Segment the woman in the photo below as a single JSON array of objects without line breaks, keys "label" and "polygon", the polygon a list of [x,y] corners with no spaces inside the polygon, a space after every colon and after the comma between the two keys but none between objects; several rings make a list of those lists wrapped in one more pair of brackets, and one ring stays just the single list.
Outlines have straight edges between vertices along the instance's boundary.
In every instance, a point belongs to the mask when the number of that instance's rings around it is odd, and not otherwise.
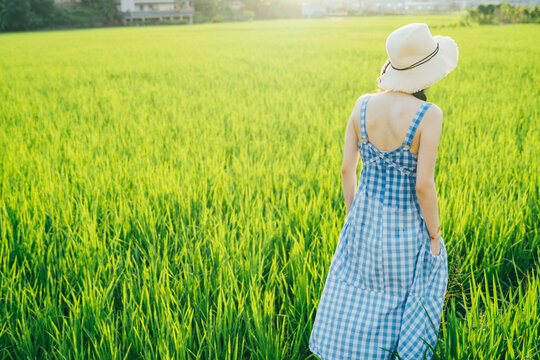
[{"label": "woman", "polygon": [[[455,68],[457,64],[458,50],[456,43],[449,37],[432,36],[426,24],[414,23],[398,29],[387,37],[386,47],[389,58],[384,65],[377,81],[383,92],[362,95],[357,101],[347,126],[342,170],[343,186],[347,214],[319,303],[309,343],[310,350],[322,359],[389,359],[398,353],[401,359],[431,359],[436,344],[448,278],[447,254],[440,231],[434,173],[443,115],[439,107],[426,101],[424,91]],[[362,170],[356,194],[356,167],[360,156],[362,160]]]}]

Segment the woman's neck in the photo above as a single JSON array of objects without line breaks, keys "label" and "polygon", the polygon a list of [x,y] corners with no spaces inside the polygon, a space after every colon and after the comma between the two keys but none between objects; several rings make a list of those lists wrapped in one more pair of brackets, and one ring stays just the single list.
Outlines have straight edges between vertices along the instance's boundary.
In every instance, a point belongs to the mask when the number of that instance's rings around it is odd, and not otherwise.
[{"label": "woman's neck", "polygon": [[417,92],[413,93],[409,93],[401,91],[387,90],[382,93],[385,93],[402,94],[416,97],[418,99],[423,101],[427,101],[427,98],[424,92],[424,90],[421,90]]}]

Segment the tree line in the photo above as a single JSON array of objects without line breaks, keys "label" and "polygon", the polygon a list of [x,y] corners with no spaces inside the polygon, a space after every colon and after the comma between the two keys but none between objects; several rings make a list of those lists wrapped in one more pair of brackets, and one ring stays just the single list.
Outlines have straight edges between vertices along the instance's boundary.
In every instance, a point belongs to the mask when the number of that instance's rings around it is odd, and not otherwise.
[{"label": "tree line", "polygon": [[[53,0],[0,0],[0,31],[13,31],[56,28],[83,27],[117,25],[121,23],[122,16],[117,7],[117,0],[83,0],[80,6],[56,6]],[[254,19],[295,18],[301,16],[301,0],[242,0],[242,6],[234,10],[227,1],[213,0],[190,0],[195,11],[193,19],[195,23],[250,20]],[[473,9],[467,9],[465,21],[476,22],[482,24],[530,23],[540,23],[540,6],[513,6],[505,2],[500,4],[479,5]]]},{"label": "tree line", "polygon": [[55,5],[54,0],[0,0],[0,31],[16,31],[49,28],[78,27],[114,25],[119,23],[121,17],[116,5],[115,0],[82,0],[81,6],[59,6]]},{"label": "tree line", "polygon": [[527,23],[540,23],[540,7],[536,5],[534,7],[521,5],[513,6],[506,2],[498,4],[479,5],[473,9],[467,9],[466,20],[482,24],[504,24]]},{"label": "tree line", "polygon": [[[53,0],[0,0],[0,31],[14,31],[56,28],[103,26],[117,25],[121,23],[122,16],[117,7],[117,0],[84,0],[77,6],[70,6],[56,5]],[[233,9],[228,1],[212,0],[190,0],[194,10],[194,23],[250,20],[255,19],[290,18],[301,16],[301,5],[300,0],[242,0],[242,6],[238,9]]]},{"label": "tree line", "polygon": [[212,0],[192,0],[195,9],[194,18],[194,23],[211,22],[234,21],[240,21],[258,19],[293,18],[301,17],[301,0],[242,0],[242,7],[239,9],[232,9],[226,1]]}]

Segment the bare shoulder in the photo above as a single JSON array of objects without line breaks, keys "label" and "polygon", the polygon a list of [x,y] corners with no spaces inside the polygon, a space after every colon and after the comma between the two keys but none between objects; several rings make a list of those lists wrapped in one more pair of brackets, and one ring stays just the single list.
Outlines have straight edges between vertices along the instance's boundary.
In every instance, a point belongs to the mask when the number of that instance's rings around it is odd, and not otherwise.
[{"label": "bare shoulder", "polygon": [[419,138],[425,138],[421,135],[425,134],[432,138],[440,136],[442,129],[443,113],[439,106],[438,106],[432,102],[425,114],[418,127],[418,131],[417,131]]},{"label": "bare shoulder", "polygon": [[365,98],[373,95],[377,95],[375,94],[370,93],[367,93],[360,95],[356,101],[357,104],[361,103]]},{"label": "bare shoulder", "polygon": [[423,121],[421,121],[418,129],[420,134],[427,132],[429,132],[432,134],[435,132],[440,132],[442,127],[443,113],[440,107],[433,103],[431,104],[424,115]]},{"label": "bare shoulder", "polygon": [[369,93],[365,93],[367,94],[360,95],[355,102],[351,116],[352,117],[354,121],[358,121],[359,123],[360,115],[360,110],[362,103],[366,97],[370,95]]},{"label": "bare shoulder", "polygon": [[361,95],[360,95],[355,102],[353,111],[359,114],[358,115],[358,117],[360,113],[360,109],[364,100],[371,95],[373,95],[374,94],[366,93]]},{"label": "bare shoulder", "polygon": [[355,108],[359,106],[366,97],[367,94],[362,94],[364,95],[360,95],[357,99],[354,106],[355,106]]},{"label": "bare shoulder", "polygon": [[443,113],[441,108],[437,105],[433,103],[431,103],[431,105],[425,115],[425,116],[430,118],[433,121],[438,123],[442,123],[443,117]]}]

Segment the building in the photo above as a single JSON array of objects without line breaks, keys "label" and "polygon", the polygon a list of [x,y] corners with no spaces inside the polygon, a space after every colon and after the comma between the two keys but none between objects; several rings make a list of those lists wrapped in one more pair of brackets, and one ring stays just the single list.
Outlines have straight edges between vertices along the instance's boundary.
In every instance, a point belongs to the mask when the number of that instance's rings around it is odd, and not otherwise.
[{"label": "building", "polygon": [[306,2],[302,4],[302,11],[301,13],[303,18],[337,17],[343,17],[351,15],[357,15],[362,13],[362,4],[361,0],[314,0],[317,2],[308,3]]},{"label": "building", "polygon": [[240,0],[230,0],[226,2],[230,9],[233,10],[239,10],[243,8],[244,6],[243,2]]},{"label": "building", "polygon": [[327,5],[325,4],[302,4],[302,18],[314,18],[323,17],[327,15],[328,13]]},{"label": "building", "polygon": [[362,3],[359,1],[347,1],[349,2],[345,2],[342,4],[342,8],[347,10],[356,12],[357,13],[361,13],[362,11]]},{"label": "building", "polygon": [[[116,0],[118,5],[118,9],[122,14],[125,22],[150,21],[150,22],[169,21],[179,21],[184,20],[191,24],[193,23],[193,17],[194,9],[189,4],[189,0]],[[70,6],[82,5],[82,0],[54,0],[56,4]]]},{"label": "building", "polygon": [[80,5],[82,4],[82,0],[54,0],[54,3],[60,5]]},{"label": "building", "polygon": [[433,2],[423,1],[413,1],[409,2],[405,2],[404,6],[403,8],[407,10],[409,9],[414,10],[432,10],[435,8],[435,4]]},{"label": "building", "polygon": [[185,0],[181,2],[173,0],[119,0],[118,8],[123,15],[126,22],[147,21],[155,22],[162,21],[177,21],[184,20],[191,24],[193,23],[193,17],[194,9],[189,4],[188,0]]}]

